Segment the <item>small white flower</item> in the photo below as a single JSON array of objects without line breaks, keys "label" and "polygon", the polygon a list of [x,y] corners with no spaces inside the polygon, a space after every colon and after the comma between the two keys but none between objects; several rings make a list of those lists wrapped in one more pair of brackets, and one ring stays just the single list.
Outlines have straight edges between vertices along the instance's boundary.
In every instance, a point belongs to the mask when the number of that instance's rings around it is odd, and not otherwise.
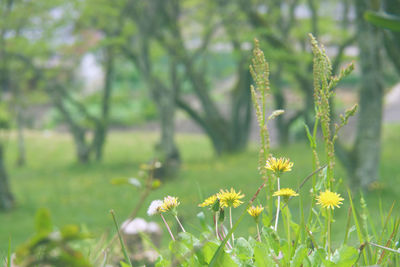
[{"label": "small white flower", "polygon": [[121,227],[122,230],[123,228],[123,232],[127,234],[137,234],[142,232],[146,232],[147,226],[147,222],[142,218],[136,218],[133,220],[128,220],[123,223]]},{"label": "small white flower", "polygon": [[162,167],[162,163],[158,161],[156,163],[155,161],[154,167],[157,168],[161,168]]},{"label": "small white flower", "polygon": [[133,178],[129,178],[128,181],[130,184],[134,186],[139,188],[140,186],[141,188],[141,184],[139,180],[135,178],[131,177]]},{"label": "small white flower", "polygon": [[147,214],[150,216],[154,215],[160,212],[159,208],[163,205],[163,201],[161,200],[155,200],[153,201],[152,201],[147,211]]}]

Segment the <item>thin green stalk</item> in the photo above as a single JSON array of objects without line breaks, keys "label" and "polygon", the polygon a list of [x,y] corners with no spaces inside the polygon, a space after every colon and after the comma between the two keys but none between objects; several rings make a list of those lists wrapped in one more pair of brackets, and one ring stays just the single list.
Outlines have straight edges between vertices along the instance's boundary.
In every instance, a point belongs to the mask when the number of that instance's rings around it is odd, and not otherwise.
[{"label": "thin green stalk", "polygon": [[9,237],[8,251],[7,258],[7,267],[11,267],[11,237]]},{"label": "thin green stalk", "polygon": [[328,238],[327,243],[328,241],[328,258],[330,261],[331,257],[331,211],[328,207],[327,212],[328,210],[328,228],[327,232]]},{"label": "thin green stalk", "polygon": [[372,242],[367,243],[369,244],[376,247],[392,252],[400,254],[400,250],[398,250],[392,249],[387,247],[372,243]]},{"label": "thin green stalk", "polygon": [[[387,241],[385,246],[388,247],[389,247],[397,233],[399,227],[400,221],[400,219],[397,219],[393,228],[393,230],[388,240]],[[379,266],[382,263],[385,257],[385,251],[383,251],[377,263]],[[396,266],[395,264],[394,266]]]},{"label": "thin green stalk", "polygon": [[[359,240],[360,244],[364,244],[364,241],[360,226],[358,221],[356,213],[352,199],[351,193],[349,188],[347,189],[350,203],[352,211],[353,217],[356,227],[357,233]],[[363,250],[362,250],[362,251],[364,259],[364,264],[366,264],[367,266],[368,262],[367,256],[364,248]]]},{"label": "thin green stalk", "polygon": [[258,188],[256,192],[248,203],[246,207],[241,214],[238,219],[230,230],[225,237],[214,254],[209,265],[209,267],[211,267],[216,266],[218,259],[220,256],[228,240],[232,234],[238,226],[246,214],[248,209],[252,204],[257,197],[262,188],[265,186],[266,182],[265,180],[264,183]]},{"label": "thin green stalk", "polygon": [[[278,201],[276,214],[275,223],[274,230],[277,231],[278,222],[279,220],[280,204],[280,196],[278,196]],[[277,178],[277,191],[281,190],[280,189],[280,180],[278,176]]]},{"label": "thin green stalk", "polygon": [[173,241],[175,241],[175,239],[170,228],[163,215],[160,213],[160,215],[170,235]]},{"label": "thin green stalk", "polygon": [[217,240],[219,237],[218,228],[219,212],[215,212],[214,218],[215,220],[215,229]]},{"label": "thin green stalk", "polygon": [[260,234],[259,225],[257,221],[256,227],[257,229],[257,233],[258,241],[261,242],[261,238]]},{"label": "thin green stalk", "polygon": [[183,232],[186,232],[178,217],[179,216],[175,215],[175,219],[176,219],[179,225]]},{"label": "thin green stalk", "polygon": [[121,246],[124,256],[126,262],[132,267],[132,264],[127,252],[126,248],[121,235],[119,229],[115,214],[114,210],[111,210],[110,212],[112,216],[117,232]]},{"label": "thin green stalk", "polygon": [[297,243],[296,241],[295,247],[297,247],[297,244],[300,240],[300,243],[304,240],[301,238],[305,237],[305,232],[304,234],[305,228],[304,229],[305,221],[304,216],[303,203],[302,196],[300,193],[299,202],[300,220],[299,234],[297,238]]},{"label": "thin green stalk", "polygon": [[344,246],[346,244],[348,239],[350,226],[351,219],[351,215],[352,209],[350,206],[348,210],[347,222],[346,226],[345,235],[343,243]]},{"label": "thin green stalk", "polygon": [[391,215],[395,205],[395,200],[392,204],[390,209],[386,217],[385,222],[383,225],[382,230],[380,236],[378,240],[378,243],[381,243],[382,240],[388,224],[389,220],[391,217]]},{"label": "thin green stalk", "polygon": [[[229,207],[230,224],[230,225],[231,230],[233,225],[232,222],[232,207]],[[234,246],[234,233],[232,233],[232,246]]]},{"label": "thin green stalk", "polygon": [[287,225],[288,241],[288,259],[290,262],[291,256],[291,245],[292,247],[291,237],[290,220],[289,207],[286,207],[287,211],[286,209],[287,221]]},{"label": "thin green stalk", "polygon": [[[315,171],[310,174],[305,178],[303,180],[296,190],[296,193],[300,193],[299,192],[306,182],[315,174],[322,170],[327,166],[325,165],[323,165]],[[291,196],[288,201],[284,204],[283,208],[287,207],[286,206],[292,198]],[[270,224],[272,224],[275,218],[275,216],[271,219]],[[312,213],[313,210],[314,209],[310,209]]]}]

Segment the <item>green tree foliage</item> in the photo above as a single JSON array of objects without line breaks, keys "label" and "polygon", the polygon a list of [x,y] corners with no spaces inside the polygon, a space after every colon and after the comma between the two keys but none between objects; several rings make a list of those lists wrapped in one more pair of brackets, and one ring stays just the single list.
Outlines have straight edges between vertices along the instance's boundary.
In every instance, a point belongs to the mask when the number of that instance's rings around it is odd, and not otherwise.
[{"label": "green tree foliage", "polygon": [[[319,15],[327,8],[338,8],[339,1],[326,1],[321,2],[313,0],[305,1],[290,0],[284,1],[263,1],[255,0],[247,1],[238,0],[234,1],[218,1],[224,12],[235,14],[230,17],[240,28],[242,32],[248,32],[246,36],[255,36],[261,41],[268,60],[271,64],[271,86],[275,109],[287,109],[287,98],[285,94],[285,81],[289,81],[292,92],[300,92],[303,96],[303,104],[294,111],[277,118],[276,125],[279,132],[279,142],[284,145],[288,142],[290,129],[297,120],[302,119],[307,125],[311,126],[313,122],[314,107],[313,98],[312,58],[309,54],[306,35],[310,32],[318,37],[322,30],[329,34],[329,47],[337,50],[332,66],[335,73],[344,59],[344,50],[354,42],[355,38],[349,30],[349,26],[337,22],[337,18],[331,14]],[[348,22],[348,1],[340,1],[344,6],[340,19]],[[295,14],[299,9],[308,14],[304,17]]]},{"label": "green tree foliage", "polygon": [[382,8],[381,12],[369,10],[364,14],[366,20],[378,27],[380,27],[387,30],[383,30],[384,45],[389,58],[392,62],[398,72],[400,73],[400,3],[395,0],[386,0],[382,2]]},{"label": "green tree foliage", "polygon": [[[48,12],[59,2],[57,0],[50,3],[46,1],[38,1],[10,0],[0,2],[0,87],[0,100],[3,104],[7,101],[12,110],[7,119],[7,127],[2,126],[3,131],[9,128],[12,124],[13,117],[15,117],[18,130],[19,150],[18,164],[23,164],[25,160],[24,151],[24,143],[22,130],[23,126],[23,109],[26,96],[29,92],[38,88],[41,86],[40,75],[34,65],[35,60],[40,62],[43,57],[46,53],[47,44],[45,41],[47,37],[48,29],[53,26],[52,19]],[[4,209],[11,208],[13,200],[8,186],[6,169],[4,163],[5,152],[4,147],[4,139],[1,142],[1,177],[2,182],[0,195],[2,199],[0,206]],[[43,24],[44,19],[47,23]]]}]

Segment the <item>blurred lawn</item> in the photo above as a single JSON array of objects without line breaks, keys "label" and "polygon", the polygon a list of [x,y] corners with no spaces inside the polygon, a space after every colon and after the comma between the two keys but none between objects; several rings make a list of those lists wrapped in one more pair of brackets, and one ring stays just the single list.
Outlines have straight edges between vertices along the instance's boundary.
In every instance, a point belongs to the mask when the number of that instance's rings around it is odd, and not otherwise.
[{"label": "blurred lawn", "polygon": [[[34,230],[34,214],[39,207],[50,208],[55,225],[60,226],[73,223],[87,226],[97,236],[113,228],[109,212],[110,208],[115,210],[120,222],[129,215],[137,200],[139,192],[128,186],[114,186],[109,184],[112,178],[125,177],[135,177],[140,164],[147,161],[151,158],[154,144],[157,140],[157,135],[152,133],[111,133],[106,148],[103,164],[93,163],[86,165],[75,164],[75,151],[70,138],[67,134],[49,134],[35,132],[27,134],[27,167],[15,168],[16,146],[13,136],[7,146],[7,157],[10,180],[17,199],[17,208],[11,212],[0,214],[0,255],[4,255],[7,248],[9,235],[11,236],[13,248],[31,236]],[[252,144],[248,151],[240,154],[225,156],[218,158],[214,156],[207,138],[199,135],[177,135],[177,142],[181,151],[183,160],[182,170],[178,177],[167,182],[150,196],[140,213],[144,218],[160,222],[160,217],[150,218],[146,215],[147,205],[154,199],[160,199],[166,195],[178,196],[181,202],[179,212],[186,227],[191,231],[197,232],[199,225],[195,215],[203,209],[197,207],[198,202],[222,188],[231,188],[240,189],[246,196],[246,200],[250,199],[261,183],[257,170],[258,149],[256,144]],[[372,192],[366,197],[371,217],[379,219],[379,199],[381,199],[385,211],[400,194],[400,167],[398,153],[400,149],[400,125],[389,125],[384,128],[384,141],[381,172],[383,189]],[[306,144],[298,143],[275,151],[275,155],[289,157],[295,164],[292,172],[284,175],[282,182],[282,187],[296,187],[311,171],[311,152]],[[344,227],[349,202],[345,200],[343,209],[335,209],[336,221],[333,225],[333,231],[339,232]],[[255,234],[255,227],[249,217],[238,227],[241,233],[248,231]],[[293,215],[298,216],[299,198],[292,200],[291,208]],[[310,182],[301,190],[305,206],[309,201],[308,193]],[[339,165],[336,172],[336,178],[344,177]],[[335,235],[336,240],[342,240],[343,236]],[[265,192],[261,193],[259,199],[265,198]],[[342,197],[347,198],[342,186]],[[235,211],[236,218],[242,209]],[[400,209],[395,209],[396,217]]]}]

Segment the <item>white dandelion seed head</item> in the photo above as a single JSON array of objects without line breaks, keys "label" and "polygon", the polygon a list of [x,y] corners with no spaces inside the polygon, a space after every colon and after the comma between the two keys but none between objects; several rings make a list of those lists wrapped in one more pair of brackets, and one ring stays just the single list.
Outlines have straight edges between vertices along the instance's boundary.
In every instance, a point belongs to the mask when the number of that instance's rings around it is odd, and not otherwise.
[{"label": "white dandelion seed head", "polygon": [[163,205],[163,201],[161,200],[156,200],[152,201],[148,208],[147,213],[150,216],[154,215],[158,213],[159,213],[159,208]]}]

